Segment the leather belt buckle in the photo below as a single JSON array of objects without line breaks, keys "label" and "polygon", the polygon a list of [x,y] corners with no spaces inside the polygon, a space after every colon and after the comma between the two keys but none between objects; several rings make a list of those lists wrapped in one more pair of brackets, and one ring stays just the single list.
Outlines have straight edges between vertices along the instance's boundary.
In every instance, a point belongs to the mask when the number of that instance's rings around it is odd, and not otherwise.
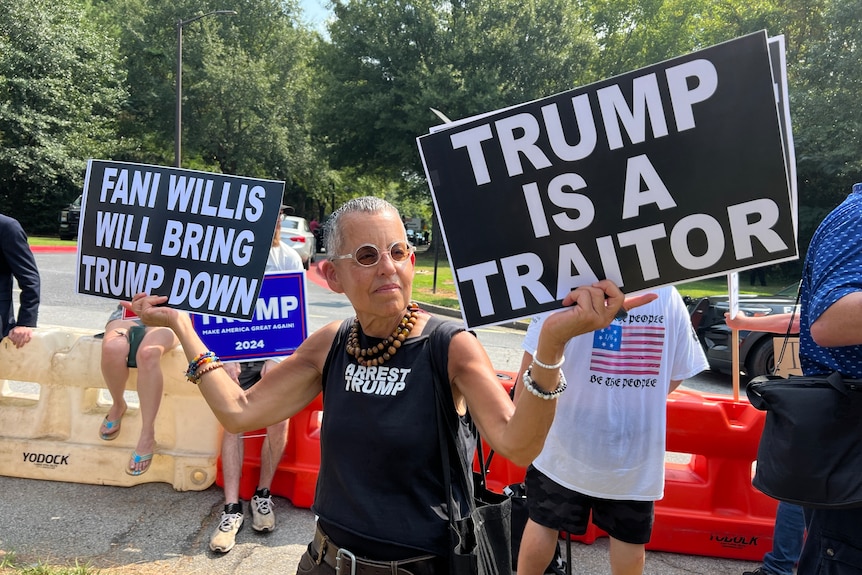
[{"label": "leather belt buckle", "polygon": [[350,560],[350,568],[349,575],[356,575],[356,556],[348,550],[344,548],[339,548],[336,555],[336,573],[339,575],[343,574],[342,568],[345,556]]}]

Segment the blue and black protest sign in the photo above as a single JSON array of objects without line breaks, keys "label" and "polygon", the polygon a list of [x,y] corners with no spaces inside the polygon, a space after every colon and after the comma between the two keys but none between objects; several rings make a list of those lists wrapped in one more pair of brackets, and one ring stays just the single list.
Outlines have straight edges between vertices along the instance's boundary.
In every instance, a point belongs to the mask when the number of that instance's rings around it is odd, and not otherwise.
[{"label": "blue and black protest sign", "polygon": [[306,338],[308,333],[305,276],[304,272],[270,273],[264,275],[261,291],[256,303],[254,315],[248,320],[242,320],[195,314],[191,314],[193,326],[205,345],[224,361],[248,361],[292,354]]},{"label": "blue and black protest sign", "polygon": [[77,283],[78,293],[129,301],[138,292],[168,296],[168,305],[179,309],[228,317],[250,318],[254,310],[281,205],[284,183],[280,182],[150,165],[89,160],[83,194],[78,252]]},{"label": "blue and black protest sign", "polygon": [[760,32],[558,95],[449,124],[417,139],[454,276],[464,319],[469,327],[496,324],[558,308],[570,289],[604,278],[612,279],[628,293],[798,257],[786,160],[776,104],[766,32]]}]

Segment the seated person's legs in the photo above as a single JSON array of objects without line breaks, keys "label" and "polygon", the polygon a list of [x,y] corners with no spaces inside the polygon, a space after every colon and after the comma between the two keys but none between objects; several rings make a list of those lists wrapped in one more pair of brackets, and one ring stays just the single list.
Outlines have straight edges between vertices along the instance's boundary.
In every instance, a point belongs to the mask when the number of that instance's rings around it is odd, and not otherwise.
[{"label": "seated person's legs", "polygon": [[102,439],[108,440],[116,438],[119,434],[122,417],[127,409],[124,394],[129,373],[127,361],[129,351],[128,330],[133,326],[138,325],[137,321],[120,319],[108,322],[102,341],[101,350],[101,369],[104,380],[112,399],[112,405],[100,429],[100,435]]},{"label": "seated person's legs", "polygon": [[[220,523],[211,537],[210,548],[214,551],[225,553],[231,550],[235,544],[235,537],[243,525],[243,515],[239,492],[244,456],[243,438],[241,434],[234,434],[224,431],[221,450],[222,470],[224,481],[225,504]],[[252,519],[252,527],[257,531],[272,531],[275,526],[275,518],[270,491],[273,479],[286,444],[287,420],[267,427],[267,434],[262,445],[260,454],[261,466],[260,476],[255,493],[250,504]],[[276,363],[269,361],[264,362],[247,362],[242,364],[228,363],[224,367],[237,384],[245,390],[249,389]]]},{"label": "seated person's legs", "polygon": [[129,472],[134,475],[139,475],[149,468],[155,445],[155,419],[162,399],[164,378],[161,368],[161,358],[179,343],[171,329],[147,327],[135,357],[138,370],[137,386],[141,415],[141,434],[129,464]]},{"label": "seated person's legs", "polygon": [[280,461],[286,445],[288,424],[286,420],[267,427],[267,435],[261,447],[260,459],[261,463],[261,469],[256,491],[251,502],[253,528],[258,531],[272,531],[275,526],[275,518],[270,490]]},{"label": "seated person's legs", "polygon": [[[251,502],[253,528],[258,531],[272,531],[275,526],[275,518],[270,491],[275,474],[286,445],[287,435],[287,420],[267,427],[267,435],[262,445],[260,454],[261,468],[256,490]],[[266,360],[260,371],[260,377],[264,376],[268,371],[276,366],[278,362],[271,360]]]}]

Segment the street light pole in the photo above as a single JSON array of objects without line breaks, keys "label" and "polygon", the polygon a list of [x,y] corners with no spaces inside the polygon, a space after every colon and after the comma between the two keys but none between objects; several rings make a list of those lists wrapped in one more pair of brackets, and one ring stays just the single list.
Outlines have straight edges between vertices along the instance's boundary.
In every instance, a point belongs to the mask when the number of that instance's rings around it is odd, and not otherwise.
[{"label": "street light pole", "polygon": [[175,167],[181,167],[181,146],[182,124],[182,32],[184,26],[208,16],[215,15],[235,15],[238,13],[233,10],[217,10],[205,14],[199,15],[185,20],[179,19],[176,24],[177,36],[176,86],[175,140]]}]

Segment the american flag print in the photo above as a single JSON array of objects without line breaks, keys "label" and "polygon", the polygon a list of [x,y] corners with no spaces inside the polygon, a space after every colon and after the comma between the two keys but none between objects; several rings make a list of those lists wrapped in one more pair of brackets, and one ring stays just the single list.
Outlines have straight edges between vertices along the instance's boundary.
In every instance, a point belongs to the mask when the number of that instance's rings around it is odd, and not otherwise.
[{"label": "american flag print", "polygon": [[659,373],[666,327],[659,325],[621,325],[613,324],[602,330],[594,332],[593,348],[590,366],[591,370],[610,375],[657,376]]}]

